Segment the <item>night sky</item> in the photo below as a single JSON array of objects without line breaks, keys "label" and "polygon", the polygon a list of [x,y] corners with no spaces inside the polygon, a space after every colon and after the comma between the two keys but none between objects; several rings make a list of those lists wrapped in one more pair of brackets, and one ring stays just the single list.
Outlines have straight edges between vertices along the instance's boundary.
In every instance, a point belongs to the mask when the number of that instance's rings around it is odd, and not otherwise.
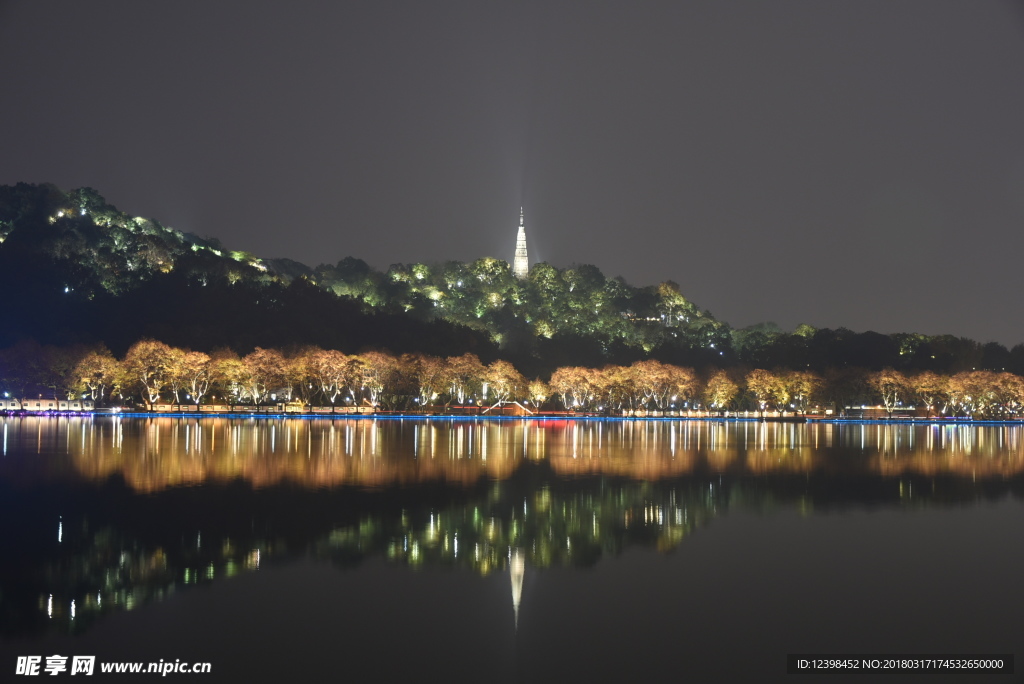
[{"label": "night sky", "polygon": [[1021,293],[1024,217],[1024,3],[1005,0],[878,0],[466,3],[438,2],[62,2],[0,2],[0,183],[53,182],[64,190],[91,185],[120,209],[266,257],[287,257],[313,265],[356,255],[382,270],[392,263],[512,256],[520,206],[524,205],[531,258],[561,267],[589,262],[638,286],[674,279],[688,298],[736,327],[763,321],[891,332],[947,333],[1011,345],[1024,341]]}]

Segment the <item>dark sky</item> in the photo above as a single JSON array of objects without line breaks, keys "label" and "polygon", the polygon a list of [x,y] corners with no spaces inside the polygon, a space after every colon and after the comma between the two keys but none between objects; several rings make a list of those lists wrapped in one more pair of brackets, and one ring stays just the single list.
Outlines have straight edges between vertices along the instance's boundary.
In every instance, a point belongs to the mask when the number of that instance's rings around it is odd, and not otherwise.
[{"label": "dark sky", "polygon": [[1010,344],[1024,342],[1021,279],[1024,238],[1024,4],[1007,0],[858,0],[650,2],[186,2],[30,2],[0,2],[0,183],[50,181],[65,189],[91,185],[118,208],[267,257],[285,256],[313,265],[355,255],[382,269],[394,263],[512,256],[520,204],[525,206],[530,257],[560,266],[589,262],[638,286],[674,279],[690,299],[737,327],[762,321],[890,332],[948,333]]}]

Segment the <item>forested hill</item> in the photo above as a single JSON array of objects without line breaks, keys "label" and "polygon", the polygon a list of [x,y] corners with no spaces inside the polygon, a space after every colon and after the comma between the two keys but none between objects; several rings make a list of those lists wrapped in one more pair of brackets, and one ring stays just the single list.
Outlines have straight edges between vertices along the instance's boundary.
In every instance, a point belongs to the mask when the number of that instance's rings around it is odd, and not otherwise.
[{"label": "forested hill", "polygon": [[285,348],[313,344],[354,352],[367,348],[387,349],[397,353],[416,351],[438,354],[473,352],[485,358],[495,357],[498,348],[485,334],[442,321],[421,321],[385,308],[373,309],[351,298],[339,297],[304,278],[285,277],[269,263],[244,252],[226,250],[217,242],[167,228],[155,220],[132,217],[107,204],[95,191],[86,188],[64,193],[51,185],[0,185],[0,348],[28,339],[47,345],[104,344],[119,354],[140,338],[153,337],[186,347],[207,351],[226,347],[245,352],[257,346]]},{"label": "forested hill", "polygon": [[256,346],[283,348],[312,344],[352,353],[370,347],[398,352],[416,351],[443,356],[472,352],[486,358],[505,357],[530,374],[543,374],[556,366],[622,364],[644,358],[697,367],[738,365],[820,369],[845,366],[950,372],[980,368],[1024,372],[1024,345],[1012,349],[949,336],[863,333],[802,327],[789,333],[769,324],[735,330],[687,300],[675,283],[635,287],[588,264],[559,269],[544,263],[534,264],[527,279],[515,280],[506,261],[494,258],[436,264],[395,264],[383,273],[352,257],[314,268],[286,259],[266,259],[163,226],[156,220],[129,216],[110,205],[93,189],[84,188],[64,193],[52,184],[0,186],[0,348],[28,338],[43,344],[105,343],[118,354],[142,336],[204,351],[227,346],[244,353]]}]

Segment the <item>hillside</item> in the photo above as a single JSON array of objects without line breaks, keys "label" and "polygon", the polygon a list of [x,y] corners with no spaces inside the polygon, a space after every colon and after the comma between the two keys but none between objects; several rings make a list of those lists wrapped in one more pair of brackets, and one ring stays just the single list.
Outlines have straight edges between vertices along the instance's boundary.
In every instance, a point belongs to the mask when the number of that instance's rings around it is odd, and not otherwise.
[{"label": "hillside", "polygon": [[530,375],[544,375],[560,365],[599,366],[648,358],[695,367],[755,366],[822,369],[847,366],[952,372],[978,368],[1024,372],[1024,345],[1008,350],[1001,345],[951,337],[815,329],[805,325],[789,333],[769,324],[735,330],[687,300],[675,283],[635,287],[588,264],[559,269],[545,263],[534,264],[526,280],[513,278],[508,262],[488,256],[468,263],[394,264],[382,273],[354,256],[314,267],[286,259],[268,259],[164,226],[157,220],[130,216],[107,203],[96,191],[86,187],[65,193],[51,184],[0,186],[0,287],[6,295],[0,302],[0,348],[28,338],[43,344],[103,344],[120,353],[140,337],[152,337],[176,345],[204,350],[227,346],[243,353],[257,346],[283,348],[312,344],[352,352],[367,348],[446,355],[474,352],[485,359],[505,357]]},{"label": "hillside", "polygon": [[244,351],[259,345],[283,347],[313,343],[353,351],[366,347],[385,348],[398,352],[432,349],[434,353],[473,352],[489,358],[497,351],[486,335],[441,321],[418,321],[400,313],[370,307],[315,286],[309,279],[291,277],[252,255],[225,249],[216,241],[170,229],[153,220],[131,217],[107,204],[93,189],[80,189],[65,194],[52,185],[0,186],[0,290],[7,295],[0,301],[0,348],[27,339],[58,345],[103,343],[120,353],[140,337],[155,337],[198,349],[229,347]]},{"label": "hillside", "polygon": [[[380,335],[352,336],[355,315],[375,315],[373,327],[388,328],[385,343],[405,337],[395,327],[412,330],[426,324],[461,338],[478,351],[497,344],[505,354],[522,358],[580,358],[596,364],[610,357],[639,358],[653,353],[695,363],[723,355],[729,347],[729,328],[687,301],[673,283],[636,288],[587,264],[564,269],[537,263],[526,280],[513,279],[507,262],[487,257],[468,263],[393,265],[384,274],[353,257],[313,268],[287,259],[262,259],[250,253],[224,247],[218,241],[174,230],[153,219],[132,217],[110,205],[95,191],[86,187],[65,193],[51,185],[0,186],[0,259],[4,281],[27,295],[8,305],[9,325],[0,338],[0,344],[9,344],[24,336],[61,343],[100,340],[121,348],[138,332],[195,346],[318,343],[346,347],[373,339],[380,343]],[[338,318],[319,315],[321,308],[337,309]],[[38,311],[60,313],[40,321]],[[289,322],[285,331],[275,322],[282,317]],[[408,335],[427,343],[419,332]],[[387,326],[378,316],[390,316]]]}]

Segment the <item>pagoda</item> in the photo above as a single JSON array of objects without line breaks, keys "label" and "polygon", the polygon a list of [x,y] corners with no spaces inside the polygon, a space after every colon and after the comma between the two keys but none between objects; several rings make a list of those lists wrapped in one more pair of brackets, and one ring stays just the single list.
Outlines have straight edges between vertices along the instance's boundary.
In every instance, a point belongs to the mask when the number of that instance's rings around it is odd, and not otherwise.
[{"label": "pagoda", "polygon": [[528,276],[529,266],[526,241],[523,210],[521,206],[519,229],[517,236],[515,254],[513,264],[513,275],[519,279],[524,279]]}]

